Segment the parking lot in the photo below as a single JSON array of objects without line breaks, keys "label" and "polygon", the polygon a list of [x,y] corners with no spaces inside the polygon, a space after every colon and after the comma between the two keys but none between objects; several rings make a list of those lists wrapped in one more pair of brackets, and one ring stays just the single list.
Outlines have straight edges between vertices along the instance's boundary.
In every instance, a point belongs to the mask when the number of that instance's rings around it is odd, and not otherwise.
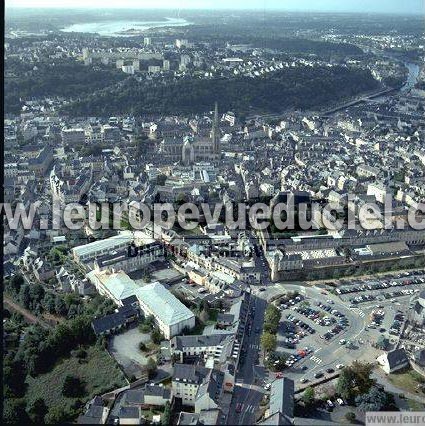
[{"label": "parking lot", "polygon": [[396,277],[387,276],[383,277],[378,280],[365,280],[367,281],[354,280],[340,285],[335,289],[335,293],[340,296],[342,301],[350,303],[353,307],[373,302],[388,301],[397,303],[399,298],[411,296],[423,289],[425,282],[425,277],[421,274],[416,274],[407,272]]},{"label": "parking lot", "polygon": [[[404,327],[409,306],[425,284],[421,281],[425,278],[424,274],[404,273],[393,276],[384,276],[374,280],[356,280],[340,282],[332,286],[324,285],[320,287],[284,283],[267,286],[265,291],[255,291],[259,297],[275,300],[277,295],[289,292],[298,292],[295,298],[274,301],[282,312],[278,335],[277,353],[285,354],[289,357],[281,370],[269,374],[269,382],[282,375],[294,379],[297,388],[306,386],[319,379],[332,376],[344,365],[349,365],[355,360],[372,362],[383,352],[377,343],[384,340],[387,345],[387,350],[394,348]],[[351,299],[361,295],[364,302],[352,303]]]},{"label": "parking lot", "polygon": [[351,343],[347,338],[348,333],[351,336],[360,331],[361,327],[350,328],[351,323],[357,318],[357,314],[336,301],[334,295],[329,298],[323,297],[318,289],[307,289],[307,295],[300,294],[288,300],[284,299],[276,302],[282,313],[279,327],[277,352],[288,356],[284,371],[270,374],[269,380],[284,375],[293,378],[298,386],[321,378],[325,376],[334,374],[343,364],[332,359],[328,354],[344,349],[347,353],[351,348],[343,346]]}]

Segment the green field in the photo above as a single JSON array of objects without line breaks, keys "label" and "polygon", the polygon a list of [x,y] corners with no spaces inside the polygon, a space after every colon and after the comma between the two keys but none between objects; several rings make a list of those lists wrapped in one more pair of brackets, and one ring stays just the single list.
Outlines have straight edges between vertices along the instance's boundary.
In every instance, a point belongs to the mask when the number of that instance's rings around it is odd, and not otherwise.
[{"label": "green field", "polygon": [[414,400],[408,399],[407,402],[409,406],[409,408],[413,411],[424,411],[425,407],[425,403],[422,403],[422,404],[419,402]]},{"label": "green field", "polygon": [[420,374],[413,370],[407,370],[409,371],[397,372],[393,373],[388,376],[389,381],[395,386],[408,392],[413,393],[417,393],[423,396],[423,394],[418,388],[419,385],[425,383],[425,380]]},{"label": "green field", "polygon": [[[28,376],[27,379],[28,386],[26,398],[29,403],[38,398],[43,398],[50,411],[54,406],[65,411],[74,412],[76,404],[78,405],[78,400],[84,403],[95,395],[104,393],[110,390],[123,386],[127,384],[125,377],[115,362],[109,355],[106,350],[96,345],[87,348],[87,359],[81,360],[74,356],[62,360],[49,372],[33,378]],[[85,384],[85,395],[78,398],[69,398],[62,395],[62,388],[66,375],[71,375],[80,378]]]}]

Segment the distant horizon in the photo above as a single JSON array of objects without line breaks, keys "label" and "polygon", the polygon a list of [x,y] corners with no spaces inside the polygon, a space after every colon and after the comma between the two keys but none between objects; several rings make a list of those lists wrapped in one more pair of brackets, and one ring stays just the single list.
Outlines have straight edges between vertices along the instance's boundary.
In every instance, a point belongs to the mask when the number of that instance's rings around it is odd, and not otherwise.
[{"label": "distant horizon", "polygon": [[[289,13],[312,14],[329,14],[352,15],[382,15],[405,16],[425,16],[425,12],[405,12],[389,11],[391,12],[377,11],[373,12],[369,11],[355,11],[349,10],[345,11],[339,10],[318,10],[313,9],[309,10],[299,9],[286,9],[270,8],[266,10],[259,8],[252,7],[243,9],[239,8],[232,9],[230,8],[192,8],[177,9],[180,11],[202,11],[223,12],[228,11],[239,12],[262,11],[263,13],[282,12]],[[159,11],[174,11],[178,8],[162,7],[151,8],[143,7],[139,8],[131,7],[107,7],[103,8],[88,6],[69,7],[37,6],[6,6],[4,10],[53,10],[57,11],[62,10],[76,10],[74,11],[82,10],[101,11],[116,10]]]},{"label": "distant horizon", "polygon": [[112,1],[106,7],[103,1],[93,0],[88,6],[85,2],[78,0],[74,1],[64,0],[59,6],[54,0],[6,0],[4,9],[43,9],[66,10],[148,10],[179,10],[196,11],[200,10],[223,11],[257,11],[270,12],[277,11],[281,12],[326,13],[369,14],[392,15],[425,15],[425,3],[421,0],[406,0],[402,3],[398,0],[377,0],[373,1],[363,0],[347,0],[343,2],[339,0],[324,0],[320,1],[302,0],[235,0],[230,4],[224,0],[157,0],[153,3],[149,0],[122,0],[118,2]]}]

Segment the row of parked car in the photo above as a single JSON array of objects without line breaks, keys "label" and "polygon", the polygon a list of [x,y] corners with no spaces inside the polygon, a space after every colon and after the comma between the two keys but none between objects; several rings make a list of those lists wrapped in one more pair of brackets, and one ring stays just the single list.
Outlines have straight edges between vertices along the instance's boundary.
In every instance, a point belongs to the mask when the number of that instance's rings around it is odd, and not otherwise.
[{"label": "row of parked car", "polygon": [[302,330],[298,330],[298,334],[302,337],[306,336],[308,334],[306,333],[313,334],[316,332],[313,328],[306,323],[299,319],[298,319],[291,314],[287,314],[286,318],[292,323]]},{"label": "row of parked car", "polygon": [[[335,370],[332,368],[327,368],[325,372],[319,371],[314,374],[314,379],[319,379],[325,376],[325,374],[331,374],[335,373]],[[302,383],[306,383],[310,381],[308,378],[303,378],[299,380]],[[335,368],[340,370],[340,369],[344,368],[344,365],[342,364],[337,364]]]},{"label": "row of parked car", "polygon": [[340,319],[339,319],[337,324],[324,334],[319,337],[326,340],[329,340],[336,336],[349,326],[348,318],[344,317]]},{"label": "row of parked car", "polygon": [[355,305],[361,303],[374,300],[388,300],[397,297],[407,296],[419,291],[419,289],[405,289],[401,290],[394,291],[381,293],[375,295],[371,294],[361,295],[350,299],[350,303]]},{"label": "row of parked car", "polygon": [[326,305],[320,302],[318,302],[318,306],[322,309],[328,312],[337,317],[341,318],[345,316],[345,315],[340,312],[332,307],[333,306]]},{"label": "row of parked car", "polygon": [[291,299],[282,299],[280,303],[280,309],[283,310],[289,309],[292,306],[294,306],[303,300],[304,299],[300,296],[296,296],[295,298]]},{"label": "row of parked car", "polygon": [[322,317],[320,312],[310,308],[307,308],[295,307],[294,310],[310,319],[316,323],[317,324],[323,326],[329,326],[332,324],[336,323],[336,319],[332,317],[326,316]]},{"label": "row of parked car", "polygon": [[310,348],[306,347],[304,349],[300,350],[298,350],[297,354],[291,354],[288,359],[285,363],[286,366],[289,367],[293,366],[296,363],[305,357],[313,352],[314,351]]},{"label": "row of parked car", "polygon": [[368,281],[362,284],[361,282],[356,285],[352,285],[344,287],[340,287],[335,290],[337,294],[345,294],[357,292],[362,292],[374,290],[379,290],[394,287],[410,285],[425,283],[425,278],[421,277],[412,277],[412,278],[401,280]]},{"label": "row of parked car", "polygon": [[336,405],[342,406],[346,405],[345,401],[341,398],[337,398],[333,401],[330,399],[323,403],[325,404],[324,408],[328,411],[333,411]]}]

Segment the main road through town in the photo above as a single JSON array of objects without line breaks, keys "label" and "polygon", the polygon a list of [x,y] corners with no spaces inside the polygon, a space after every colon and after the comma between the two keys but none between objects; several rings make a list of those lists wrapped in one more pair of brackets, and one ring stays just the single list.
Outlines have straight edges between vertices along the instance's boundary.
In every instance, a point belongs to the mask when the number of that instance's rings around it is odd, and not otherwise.
[{"label": "main road through town", "polygon": [[267,304],[266,300],[253,296],[251,306],[255,307],[255,313],[252,314],[252,324],[250,328],[246,330],[246,335],[244,344],[242,350],[242,359],[239,365],[236,378],[236,384],[230,409],[228,419],[228,424],[255,424],[255,412],[264,394],[264,379],[266,376],[266,371],[259,365],[260,339],[264,318],[264,314]]}]

